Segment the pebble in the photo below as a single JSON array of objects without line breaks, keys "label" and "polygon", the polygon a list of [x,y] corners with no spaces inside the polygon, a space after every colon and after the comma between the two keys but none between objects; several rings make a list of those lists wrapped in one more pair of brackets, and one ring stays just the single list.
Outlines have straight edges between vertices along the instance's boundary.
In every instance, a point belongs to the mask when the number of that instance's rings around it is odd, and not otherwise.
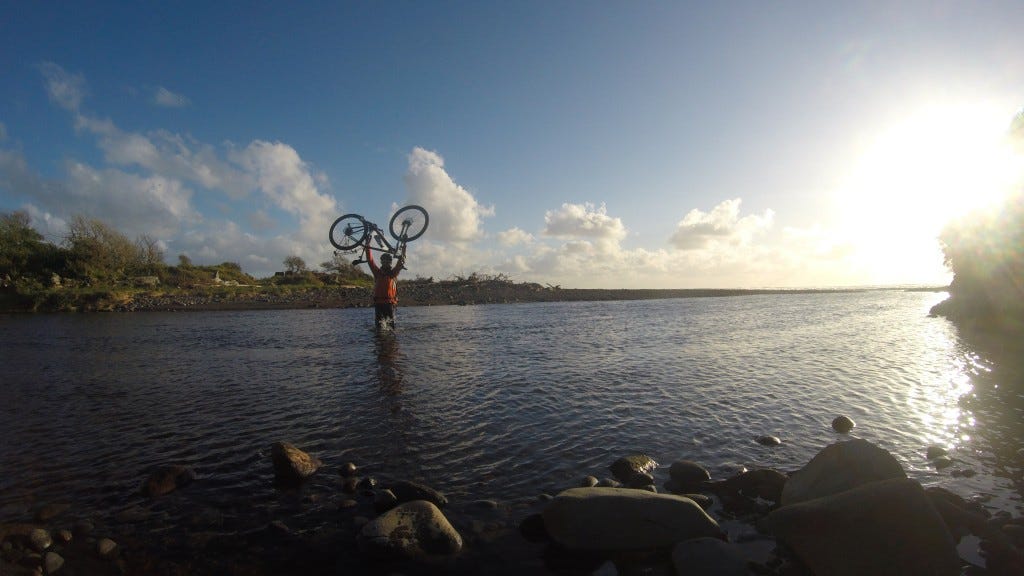
[{"label": "pebble", "polygon": [[591,475],[592,476],[587,476],[583,478],[580,484],[581,487],[593,487],[598,485],[599,480],[595,477]]},{"label": "pebble", "polygon": [[856,425],[852,419],[844,415],[842,415],[835,418],[832,422],[832,428],[839,433],[846,434],[850,432]]},{"label": "pebble", "polygon": [[767,435],[757,436],[756,441],[760,444],[766,446],[777,446],[782,443],[781,439],[775,436]]},{"label": "pebble", "polygon": [[358,467],[352,462],[347,462],[340,467],[339,473],[341,476],[348,477],[354,476],[358,472]]},{"label": "pebble", "polygon": [[108,558],[112,556],[116,550],[117,546],[116,542],[115,542],[109,538],[102,538],[97,543],[97,553],[102,558]]},{"label": "pebble", "polygon": [[949,453],[944,447],[936,445],[932,445],[927,447],[926,452],[926,459],[930,460],[934,460],[940,457],[945,456]]},{"label": "pebble", "polygon": [[46,574],[53,574],[60,570],[64,564],[64,558],[54,552],[48,552],[44,558],[44,566]]},{"label": "pebble", "polygon": [[39,528],[34,528],[29,535],[29,541],[32,548],[40,553],[43,552],[51,546],[53,542],[51,536],[47,530]]}]

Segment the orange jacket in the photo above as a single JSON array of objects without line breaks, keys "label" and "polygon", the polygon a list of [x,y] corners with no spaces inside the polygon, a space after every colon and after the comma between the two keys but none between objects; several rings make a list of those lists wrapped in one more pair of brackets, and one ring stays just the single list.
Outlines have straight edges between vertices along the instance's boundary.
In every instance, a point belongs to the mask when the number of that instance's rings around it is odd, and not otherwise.
[{"label": "orange jacket", "polygon": [[374,304],[397,304],[398,300],[397,295],[397,284],[396,279],[403,266],[400,259],[398,265],[393,268],[390,273],[386,273],[375,263],[372,252],[373,251],[367,250],[367,261],[375,279],[375,283],[373,293],[373,298]]}]

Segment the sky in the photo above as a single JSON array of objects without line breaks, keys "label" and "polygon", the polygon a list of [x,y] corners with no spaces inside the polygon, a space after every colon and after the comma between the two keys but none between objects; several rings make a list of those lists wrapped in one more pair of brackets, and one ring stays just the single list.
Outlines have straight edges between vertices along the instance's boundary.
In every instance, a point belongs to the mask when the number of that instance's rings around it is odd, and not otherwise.
[{"label": "sky", "polygon": [[672,2],[567,0],[499,2],[6,2],[0,5],[0,211],[25,210],[45,237],[59,244],[72,216],[99,218],[134,239],[143,234],[158,240],[170,265],[186,254],[196,265],[235,262],[256,277],[271,275],[297,254],[313,269],[333,255],[327,232],[337,216],[356,212],[385,227],[394,209],[413,202],[430,211],[430,228],[409,247],[406,277],[445,279],[477,273],[573,288],[728,288],[941,285],[951,280],[936,236],[949,219],[992,204],[1024,181],[1021,155],[1007,144],[1007,128],[1024,103],[1024,3],[1017,1]]}]

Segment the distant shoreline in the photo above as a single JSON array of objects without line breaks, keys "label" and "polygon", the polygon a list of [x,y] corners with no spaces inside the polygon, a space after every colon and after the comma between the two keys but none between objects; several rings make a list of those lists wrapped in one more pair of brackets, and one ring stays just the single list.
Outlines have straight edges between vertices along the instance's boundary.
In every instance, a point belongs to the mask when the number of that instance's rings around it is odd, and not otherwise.
[{"label": "distant shoreline", "polygon": [[[922,288],[750,289],[583,289],[540,287],[534,284],[522,284],[479,282],[456,282],[422,283],[411,282],[399,286],[399,306],[406,307],[453,305],[507,304],[516,303],[622,301],[791,294],[852,293],[875,290],[944,291],[944,287]],[[174,295],[136,298],[118,311],[212,311],[368,307],[372,304],[371,289],[358,287],[339,288],[318,288],[280,295],[262,293],[236,294],[235,298],[205,295]]]}]

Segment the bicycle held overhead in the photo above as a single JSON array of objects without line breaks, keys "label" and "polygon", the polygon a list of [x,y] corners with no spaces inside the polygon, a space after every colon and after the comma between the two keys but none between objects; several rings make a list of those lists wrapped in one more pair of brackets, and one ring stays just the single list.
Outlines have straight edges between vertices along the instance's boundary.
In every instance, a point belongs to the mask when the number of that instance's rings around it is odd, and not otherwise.
[{"label": "bicycle held overhead", "polygon": [[[330,243],[339,251],[351,251],[361,246],[394,256],[405,253],[405,244],[421,237],[426,230],[429,223],[429,215],[423,207],[416,205],[407,205],[396,211],[389,221],[389,233],[396,243],[392,244],[379,226],[360,215],[352,213],[341,216],[332,225],[329,232]],[[357,260],[354,264],[362,262]]]}]

